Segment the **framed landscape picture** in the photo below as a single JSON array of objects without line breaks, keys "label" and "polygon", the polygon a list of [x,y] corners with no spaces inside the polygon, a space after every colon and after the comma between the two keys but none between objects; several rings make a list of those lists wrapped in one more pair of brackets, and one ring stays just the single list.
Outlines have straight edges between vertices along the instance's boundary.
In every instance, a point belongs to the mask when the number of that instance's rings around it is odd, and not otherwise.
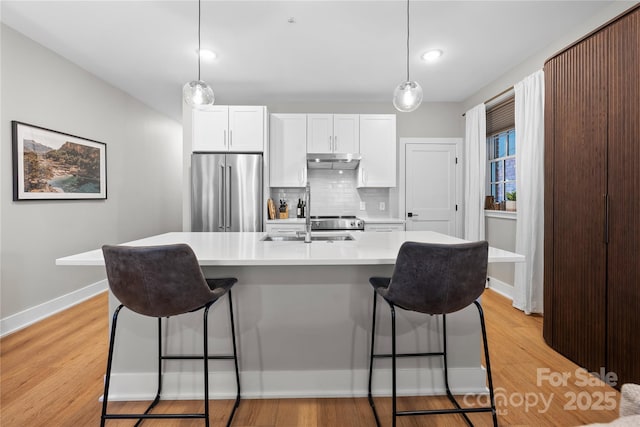
[{"label": "framed landscape picture", "polygon": [[12,120],[14,201],[27,200],[64,200],[107,199],[106,162],[106,144],[76,136],[63,133]]}]

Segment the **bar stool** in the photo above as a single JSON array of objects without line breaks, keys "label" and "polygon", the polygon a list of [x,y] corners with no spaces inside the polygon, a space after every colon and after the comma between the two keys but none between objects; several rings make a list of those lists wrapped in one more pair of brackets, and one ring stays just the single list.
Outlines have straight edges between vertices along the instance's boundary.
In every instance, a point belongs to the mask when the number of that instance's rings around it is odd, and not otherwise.
[{"label": "bar stool", "polygon": [[[121,303],[114,311],[111,330],[101,420],[102,427],[108,419],[138,419],[136,426],[146,419],[203,418],[206,426],[209,426],[209,394],[208,363],[209,359],[225,359],[234,361],[237,390],[235,402],[227,423],[229,427],[240,401],[240,389],[231,288],[238,280],[234,278],[205,279],[193,250],[187,244],[174,244],[172,245],[138,247],[106,245],[102,247],[110,289]],[[123,307],[145,316],[158,318],[158,386],[156,396],[143,414],[107,414],[107,408],[113,355],[118,315]],[[159,402],[162,389],[162,360],[202,360],[204,365],[204,413],[159,414],[149,413]],[[203,308],[203,355],[168,355],[162,353],[162,318],[193,312]],[[216,301],[228,292],[228,297],[233,355],[220,355],[212,356],[208,354],[208,313],[210,308]]]},{"label": "bar stool", "polygon": [[[494,426],[498,426],[483,310],[477,299],[484,291],[487,271],[488,245],[486,241],[451,245],[410,242],[404,242],[398,253],[394,270],[391,278],[381,277],[371,277],[370,282],[374,289],[373,312],[368,390],[368,398],[378,427],[380,423],[372,395],[373,360],[379,358],[392,358],[392,426],[396,427],[396,417],[401,416],[411,416],[445,414],[461,414],[469,425],[473,426],[466,413],[491,412]],[[462,309],[474,303],[478,310],[481,328],[491,406],[462,408],[450,391],[447,361],[446,315]],[[446,393],[455,408],[449,409],[397,411],[396,380],[396,357],[442,357]],[[410,311],[434,315],[442,315],[442,351],[425,353],[396,353],[396,330],[395,307]],[[378,294],[387,302],[391,310],[392,342],[392,354],[374,354],[375,324]]]}]

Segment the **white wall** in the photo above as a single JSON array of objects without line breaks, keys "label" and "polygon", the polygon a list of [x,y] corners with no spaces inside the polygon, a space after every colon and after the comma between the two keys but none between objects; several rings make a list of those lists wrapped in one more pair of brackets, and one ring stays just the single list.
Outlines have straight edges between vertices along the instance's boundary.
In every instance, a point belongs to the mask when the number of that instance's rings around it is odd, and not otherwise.
[{"label": "white wall", "polygon": [[[633,6],[639,2],[636,1],[617,0],[599,11],[589,19],[584,21],[578,25],[571,28],[567,28],[565,35],[531,56],[521,63],[509,70],[499,77],[485,86],[461,103],[462,107],[460,114],[494,96],[506,89],[512,86],[534,72],[543,68],[544,62],[558,52]],[[539,30],[544,32],[544,27]]]},{"label": "white wall", "polygon": [[[485,217],[485,236],[490,245],[494,247],[510,251],[515,252],[515,244],[516,222],[515,218]],[[492,279],[497,279],[498,282],[490,283],[490,287],[499,282],[513,287],[515,266],[513,263],[493,263],[488,265],[488,276]],[[512,296],[511,292],[508,296]]]},{"label": "white wall", "polygon": [[[97,248],[104,244],[122,242],[149,235],[181,228],[182,135],[180,123],[166,117],[3,24],[1,28],[1,134],[0,161],[2,173],[0,188],[1,251],[0,314],[5,327],[7,318],[82,289],[105,278],[104,268],[56,267],[55,258]],[[108,199],[95,201],[12,201],[12,161],[11,120],[19,121],[107,143],[107,159]]]},{"label": "white wall", "polygon": [[461,107],[459,103],[423,103],[416,111],[409,113],[400,113],[392,105],[392,87],[390,91],[389,102],[385,103],[287,103],[271,103],[266,100],[269,113],[323,113],[346,114],[354,113],[369,114],[396,114],[397,118],[396,126],[398,138],[403,137],[459,137],[464,134],[464,120],[461,116]]}]

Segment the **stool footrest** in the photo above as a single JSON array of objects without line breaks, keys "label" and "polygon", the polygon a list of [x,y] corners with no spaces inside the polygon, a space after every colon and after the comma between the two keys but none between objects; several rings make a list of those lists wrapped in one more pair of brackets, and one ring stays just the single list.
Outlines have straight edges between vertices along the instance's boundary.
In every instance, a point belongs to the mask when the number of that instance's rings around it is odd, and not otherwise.
[{"label": "stool footrest", "polygon": [[[176,360],[203,360],[203,356],[193,355],[167,355],[159,357],[161,359]],[[214,360],[218,359],[225,360],[233,360],[235,356],[231,355],[210,355],[207,359]]]},{"label": "stool footrest", "polygon": [[183,419],[181,418],[190,419],[200,419],[205,418],[205,413],[195,413],[191,414],[187,413],[185,414],[106,414],[102,417],[105,419]]},{"label": "stool footrest", "polygon": [[[429,352],[427,353],[408,353],[396,354],[397,359],[398,358],[403,357],[419,357],[440,356],[444,356],[444,352]],[[394,356],[392,354],[388,354],[384,353],[386,354],[373,354],[372,357],[375,358],[390,358]]]},{"label": "stool footrest", "polygon": [[449,409],[420,410],[406,411],[399,411],[395,414],[398,416],[405,416],[426,415],[449,414],[461,414],[470,413],[491,412],[494,410],[490,407],[483,407],[479,408],[471,408]]}]

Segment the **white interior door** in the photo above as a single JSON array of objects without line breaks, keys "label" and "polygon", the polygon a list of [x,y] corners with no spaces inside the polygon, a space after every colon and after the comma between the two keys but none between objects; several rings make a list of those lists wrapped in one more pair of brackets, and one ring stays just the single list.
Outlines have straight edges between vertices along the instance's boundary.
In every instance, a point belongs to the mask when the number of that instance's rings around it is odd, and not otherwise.
[{"label": "white interior door", "polygon": [[418,143],[407,143],[405,147],[405,197],[406,229],[410,231],[419,230],[434,231],[449,235],[456,236],[456,144]]}]

